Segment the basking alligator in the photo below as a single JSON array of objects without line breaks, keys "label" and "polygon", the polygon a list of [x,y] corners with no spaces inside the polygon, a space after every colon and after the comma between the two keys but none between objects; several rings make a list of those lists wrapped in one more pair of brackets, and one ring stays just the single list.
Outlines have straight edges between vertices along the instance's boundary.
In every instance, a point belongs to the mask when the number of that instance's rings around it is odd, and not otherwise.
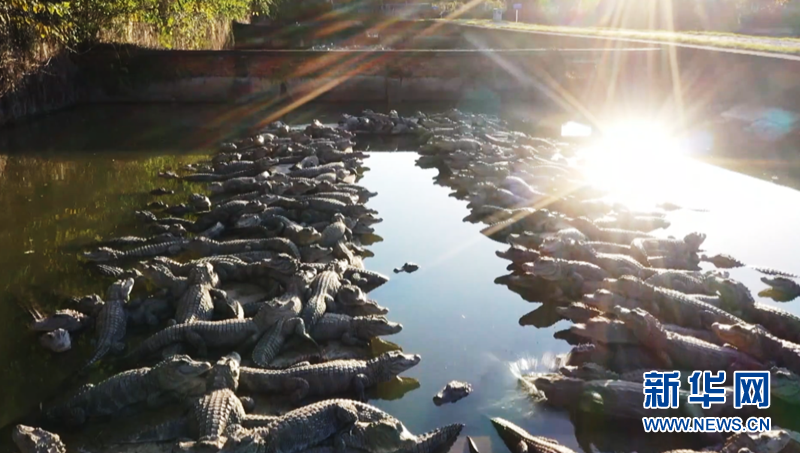
[{"label": "basking alligator", "polygon": [[326,313],[310,330],[310,335],[316,342],[338,340],[347,345],[363,344],[375,337],[396,334],[402,330],[402,324],[391,322],[383,316],[366,316],[352,317],[338,314]]},{"label": "basking alligator", "polygon": [[[231,353],[217,361],[208,373],[206,380],[206,393],[192,403],[187,414],[181,418],[166,422],[146,430],[130,439],[129,443],[154,442],[162,442],[186,437],[196,440],[198,444],[210,446],[218,450],[224,443],[223,435],[229,425],[241,425],[247,417],[241,399],[234,394],[239,385],[240,363],[241,359],[237,353]],[[183,444],[180,447],[194,446]]]},{"label": "basking alligator", "polygon": [[17,425],[12,433],[12,439],[21,453],[66,453],[67,450],[59,435],[44,430],[40,428],[23,425]]},{"label": "basking alligator", "polygon": [[279,237],[263,239],[247,239],[223,241],[217,241],[202,237],[196,237],[184,245],[186,249],[199,256],[223,255],[254,251],[262,251],[266,250],[281,253],[285,253],[299,260],[300,258],[300,252],[296,245],[288,239]]},{"label": "basking alligator", "polygon": [[[343,277],[362,289],[363,291],[368,292],[377,288],[389,281],[388,277],[379,273],[352,266],[345,266],[343,274]],[[328,266],[327,264],[317,263],[304,263],[304,266],[315,269],[319,272],[325,270]]]},{"label": "basking alligator", "polygon": [[178,238],[173,240],[145,245],[125,251],[116,250],[106,247],[100,247],[93,251],[86,252],[82,255],[88,260],[94,262],[104,262],[120,260],[137,259],[167,255],[176,255],[182,252],[189,242],[186,239]]},{"label": "basking alligator", "polygon": [[509,450],[513,453],[575,453],[573,450],[561,444],[556,440],[545,437],[533,436],[518,426],[502,418],[492,418],[491,422],[500,437]]},{"label": "basking alligator", "polygon": [[791,301],[800,296],[800,285],[793,279],[780,276],[774,277],[761,277],[762,282],[770,286],[770,288],[759,293],[760,296],[765,297],[769,297],[776,301],[785,302]]},{"label": "basking alligator", "polygon": [[31,310],[35,320],[31,326],[32,330],[39,332],[50,332],[59,329],[63,329],[70,332],[74,332],[79,331],[89,326],[93,321],[91,317],[78,311],[69,309],[62,309],[46,317],[44,317],[37,313],[36,310]]},{"label": "basking alligator", "polygon": [[[647,263],[650,257],[671,256],[684,258],[691,257],[695,257],[699,248],[706,239],[706,234],[694,232],[688,234],[682,239],[643,238],[631,240],[631,247],[634,257],[643,263]],[[700,258],[697,258],[698,263]]]},{"label": "basking alligator", "polygon": [[743,323],[731,324],[713,323],[712,329],[722,340],[728,342],[741,351],[759,360],[766,362],[777,362],[778,366],[782,366],[795,373],[800,373],[800,345],[789,341],[783,340],[773,335],[761,326]]},{"label": "basking alligator", "polygon": [[648,284],[634,277],[624,276],[615,280],[606,280],[603,285],[610,291],[623,295],[628,298],[654,304],[657,309],[656,315],[665,322],[695,329],[705,328],[714,322],[725,322],[731,324],[743,321],[732,314],[699,299],[676,291],[658,287]]},{"label": "basking alligator", "polygon": [[301,313],[301,316],[307,328],[312,329],[329,308],[333,307],[335,298],[341,286],[341,277],[343,270],[339,264],[335,262],[316,276],[311,284],[311,292]]},{"label": "basking alligator", "polygon": [[666,364],[665,368],[690,369],[699,369],[715,371],[722,370],[757,370],[764,369],[764,364],[737,350],[729,347],[720,346],[692,337],[665,330],[661,324],[655,317],[643,310],[639,309],[630,310],[622,307],[615,307],[614,313],[632,331],[642,344],[651,349],[654,353],[663,357]]},{"label": "basking alligator", "polygon": [[175,355],[150,368],[139,368],[117,374],[97,384],[87,384],[67,400],[44,412],[49,420],[73,425],[83,424],[89,418],[125,415],[140,406],[156,407],[166,403],[179,400],[188,395],[202,393],[205,385],[201,375],[205,374],[212,366],[207,362],[198,362],[185,355]]},{"label": "basking alligator", "polygon": [[134,284],[133,278],[115,282],[108,288],[106,300],[100,309],[95,322],[97,341],[94,354],[84,366],[86,368],[103,358],[110,350],[121,351],[125,348],[122,342],[126,333],[127,317],[125,306],[128,300]]},{"label": "basking alligator", "polygon": [[360,400],[365,400],[365,388],[388,381],[420,363],[420,355],[408,355],[398,351],[391,351],[369,360],[344,360],[332,361],[314,365],[297,365],[285,370],[269,370],[243,367],[241,374],[241,385],[246,390],[259,393],[275,393],[290,392],[293,401],[298,402],[309,396],[327,396],[354,391]]}]

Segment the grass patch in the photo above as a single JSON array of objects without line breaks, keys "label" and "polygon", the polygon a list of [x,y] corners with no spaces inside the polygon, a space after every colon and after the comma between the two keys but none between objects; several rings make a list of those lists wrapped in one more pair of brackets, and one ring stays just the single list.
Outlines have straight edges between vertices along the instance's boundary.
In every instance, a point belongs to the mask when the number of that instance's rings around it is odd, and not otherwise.
[{"label": "grass patch", "polygon": [[447,22],[496,29],[504,29],[537,32],[545,32],[629,39],[699,45],[732,49],[791,54],[800,54],[800,38],[768,37],[709,31],[683,31],[679,32],[585,27],[556,26],[508,22],[496,22],[488,20],[452,19],[439,19]]}]

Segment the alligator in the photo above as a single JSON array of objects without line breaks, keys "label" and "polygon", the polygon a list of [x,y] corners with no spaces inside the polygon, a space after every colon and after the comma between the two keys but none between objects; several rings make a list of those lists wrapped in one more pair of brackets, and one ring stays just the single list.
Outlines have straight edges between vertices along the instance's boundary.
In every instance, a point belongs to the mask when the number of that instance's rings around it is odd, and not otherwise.
[{"label": "alligator", "polygon": [[[575,323],[584,323],[593,318],[598,316],[602,316],[604,312],[595,308],[580,302],[572,302],[568,306],[556,307],[555,310],[562,318],[570,320]],[[588,295],[584,297],[589,297]]]},{"label": "alligator", "polygon": [[332,218],[332,222],[322,231],[322,236],[319,242],[322,247],[331,247],[340,241],[348,241],[352,239],[352,232],[345,223],[345,219],[344,215],[340,213],[335,213]]},{"label": "alligator", "polygon": [[141,246],[125,251],[116,250],[106,247],[100,247],[92,251],[84,252],[83,256],[89,261],[94,262],[103,262],[134,259],[139,259],[158,256],[169,255],[176,255],[182,252],[188,241],[185,239],[179,238],[170,241],[155,243]]},{"label": "alligator", "polygon": [[635,335],[641,343],[663,358],[666,364],[666,368],[691,369],[699,369],[715,371],[722,370],[730,371],[737,370],[760,370],[765,368],[764,364],[733,348],[713,344],[696,338],[667,331],[655,317],[643,310],[639,309],[630,310],[622,307],[616,307],[614,313]]},{"label": "alligator", "polygon": [[84,366],[85,369],[101,359],[111,350],[120,351],[124,349],[124,343],[122,343],[126,333],[127,316],[125,308],[134,284],[133,278],[115,282],[108,288],[106,300],[100,309],[95,321],[97,341],[93,355]]},{"label": "alligator", "polygon": [[363,344],[375,337],[396,334],[402,330],[402,324],[391,322],[383,316],[373,316],[353,317],[339,314],[325,313],[309,332],[312,338],[318,342],[338,340],[347,345]]},{"label": "alligator", "polygon": [[225,241],[217,241],[202,237],[195,237],[185,245],[186,249],[199,256],[223,255],[254,251],[262,251],[267,250],[280,253],[285,253],[299,260],[301,258],[299,250],[296,245],[286,238],[249,239]]},{"label": "alligator", "polygon": [[403,272],[408,273],[412,273],[418,270],[420,266],[415,263],[411,262],[406,262],[403,266],[399,268],[396,268],[392,271],[395,273],[399,273]]},{"label": "alligator", "polygon": [[[225,451],[238,452],[282,453],[300,453],[325,441],[338,433],[351,430],[361,418],[361,412],[355,401],[340,399],[333,399],[307,405],[286,413],[262,427],[250,430],[242,429],[238,432],[229,433],[228,441],[225,446]],[[374,409],[376,413],[383,414],[380,410]]]},{"label": "alligator", "polygon": [[284,351],[269,363],[269,368],[274,369],[285,369],[305,362],[312,363],[320,363],[338,360],[369,360],[373,355],[369,348],[361,346],[349,346],[337,341],[333,341],[327,342],[324,346],[313,348],[302,347],[297,341],[291,340],[286,346]]},{"label": "alligator", "polygon": [[615,280],[607,280],[602,283],[605,288],[628,298],[652,304],[657,308],[656,313],[646,308],[650,312],[661,318],[663,322],[696,329],[702,329],[717,321],[732,324],[743,321],[732,314],[697,298],[672,290],[651,285],[631,276],[624,276]]},{"label": "alligator", "polygon": [[77,332],[91,325],[93,321],[92,317],[78,311],[70,309],[62,309],[46,317],[41,316],[36,310],[31,310],[34,317],[34,321],[31,326],[31,330],[39,332],[50,332],[59,329],[63,329],[69,332]]},{"label": "alligator", "polygon": [[761,277],[762,282],[770,286],[770,288],[759,293],[759,296],[765,297],[769,297],[776,301],[785,302],[791,301],[800,296],[800,285],[793,279],[780,276],[774,277]]},{"label": "alligator", "polygon": [[440,406],[449,403],[454,403],[468,396],[472,391],[472,385],[468,383],[459,381],[451,381],[433,397],[433,401],[436,406]]},{"label": "alligator", "polygon": [[687,265],[696,265],[700,260],[696,255],[699,248],[706,239],[706,234],[694,232],[688,234],[682,239],[643,238],[637,239],[630,242],[633,256],[642,263],[652,265],[653,263],[649,260],[653,257],[674,257],[682,259],[688,259]]},{"label": "alligator", "polygon": [[729,255],[725,254],[718,254],[710,257],[704,254],[700,256],[700,261],[712,263],[715,267],[720,268],[736,268],[745,266],[744,263]]},{"label": "alligator", "polygon": [[652,353],[649,349],[639,346],[630,345],[598,344],[587,343],[578,345],[572,348],[565,360],[565,364],[571,366],[579,366],[589,362],[597,364],[617,373],[623,373],[645,369],[657,369],[662,366],[662,361]]},{"label": "alligator", "polygon": [[178,301],[177,300],[175,319],[176,323],[188,323],[196,321],[207,321],[212,318],[214,309],[214,301],[212,297],[212,291],[219,283],[219,277],[214,271],[213,266],[209,263],[197,265],[191,270],[186,280],[186,288]]},{"label": "alligator", "polygon": [[538,436],[533,436],[518,426],[502,418],[491,418],[491,422],[501,439],[507,447],[513,453],[575,453],[573,450],[550,438]]},{"label": "alligator", "polygon": [[77,393],[61,403],[45,411],[46,419],[71,425],[82,425],[88,418],[122,416],[134,410],[139,406],[155,407],[181,399],[188,395],[202,393],[205,387],[204,380],[200,377],[212,367],[208,362],[198,362],[185,355],[175,355],[150,368],[134,369],[117,374],[97,384],[88,384],[79,389]]},{"label": "alligator", "polygon": [[517,245],[511,245],[506,251],[496,251],[496,255],[501,258],[517,263],[535,262],[541,255],[538,251]]},{"label": "alligator", "polygon": [[341,281],[341,277],[343,270],[340,264],[335,261],[323,271],[318,274],[311,283],[311,291],[303,309],[300,314],[307,328],[311,330],[329,308],[333,308],[335,302],[335,298],[342,285]]},{"label": "alligator", "polygon": [[655,239],[651,234],[638,231],[634,231],[612,228],[602,228],[594,224],[590,219],[583,217],[579,217],[568,221],[571,225],[585,235],[589,240],[594,241],[615,243],[622,244],[630,244],[637,239]]},{"label": "alligator", "polygon": [[397,351],[391,351],[369,360],[338,360],[312,365],[297,365],[284,370],[270,370],[242,367],[241,384],[246,391],[261,393],[279,393],[288,392],[294,402],[299,402],[310,396],[329,396],[354,391],[360,400],[366,400],[365,389],[382,382],[386,382],[393,379],[401,373],[420,363],[420,356],[407,354]]},{"label": "alligator", "polygon": [[715,323],[711,326],[714,333],[724,341],[732,345],[744,353],[764,362],[774,362],[794,373],[800,373],[800,345],[779,338],[773,335],[762,326],[744,323],[730,324]]},{"label": "alligator", "polygon": [[558,372],[565,377],[580,379],[585,381],[600,380],[612,380],[621,379],[621,376],[624,376],[609,370],[595,363],[590,362],[577,366],[563,366],[558,369]]},{"label": "alligator", "polygon": [[255,317],[243,319],[229,319],[217,321],[201,320],[169,326],[145,340],[133,351],[129,355],[129,359],[136,360],[149,356],[172,344],[183,343],[191,345],[200,356],[207,356],[209,348],[234,348],[247,343],[255,343],[261,335],[272,327],[281,316],[276,312],[287,313],[282,316],[289,316],[292,310],[278,300],[273,303],[265,303],[259,310]]},{"label": "alligator", "polygon": [[128,319],[129,326],[144,326],[155,327],[171,318],[173,311],[172,303],[167,298],[150,297],[134,305],[133,301],[129,302]]},{"label": "alligator", "polygon": [[190,438],[195,440],[188,445],[181,443],[182,450],[195,445],[206,446],[219,450],[227,439],[223,437],[230,425],[240,426],[247,418],[243,402],[235,393],[239,384],[241,357],[235,352],[219,359],[207,374],[204,394],[192,402],[186,415],[149,428],[129,439],[124,443],[161,442],[184,438]]},{"label": "alligator", "polygon": [[637,345],[641,342],[626,325],[625,323],[617,320],[613,320],[600,316],[589,319],[583,323],[573,324],[569,329],[570,333],[582,339],[582,342],[590,341],[594,343],[613,344],[624,344]]},{"label": "alligator", "polygon": [[294,334],[299,338],[305,339],[318,348],[316,340],[310,336],[302,318],[298,317],[281,317],[259,339],[252,352],[252,360],[258,365],[265,368],[269,367],[272,360],[283,348],[289,336]]},{"label": "alligator", "polygon": [[387,315],[388,309],[379,305],[375,301],[368,299],[362,289],[355,285],[342,285],[337,294],[334,303],[326,310],[332,313],[339,313],[351,316]]},{"label": "alligator", "polygon": [[[313,449],[314,453],[334,453],[343,447],[345,452],[350,453],[368,452],[381,453],[432,453],[448,451],[462,430],[464,425],[460,424],[450,424],[420,435],[412,435],[400,421],[387,419],[366,423],[357,422],[352,429],[335,437],[331,445],[327,445]],[[305,452],[311,453],[312,449]]]},{"label": "alligator", "polygon": [[565,294],[577,297],[584,293],[593,291],[599,287],[599,283],[608,278],[610,274],[596,265],[587,262],[563,260],[543,256],[533,263],[522,264],[523,271],[528,272],[534,276],[543,278],[547,280],[556,281]]},{"label": "alligator", "polygon": [[44,348],[57,353],[65,352],[71,349],[72,345],[70,334],[66,329],[59,328],[46,333],[40,337],[40,343]]},{"label": "alligator", "polygon": [[592,263],[608,272],[610,276],[616,278],[626,275],[632,275],[644,279],[653,276],[658,271],[646,267],[630,256],[621,254],[600,253],[586,243],[567,239],[558,239],[552,238],[544,241],[541,248],[543,254],[560,259]]},{"label": "alligator", "polygon": [[15,444],[21,453],[66,453],[67,450],[65,445],[58,434],[52,433],[40,428],[20,424],[15,427],[12,433],[12,439]]}]

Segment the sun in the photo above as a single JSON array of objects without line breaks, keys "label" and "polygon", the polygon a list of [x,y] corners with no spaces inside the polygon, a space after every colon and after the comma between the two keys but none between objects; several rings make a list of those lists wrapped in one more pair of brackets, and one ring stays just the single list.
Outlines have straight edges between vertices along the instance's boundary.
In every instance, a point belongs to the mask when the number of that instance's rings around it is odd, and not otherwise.
[{"label": "sun", "polygon": [[683,147],[666,126],[656,122],[632,120],[619,122],[603,130],[602,135],[581,152],[583,171],[588,183],[610,192],[612,198],[631,207],[637,206],[650,206],[668,196],[669,187],[680,182],[680,174],[685,170],[687,162]]}]

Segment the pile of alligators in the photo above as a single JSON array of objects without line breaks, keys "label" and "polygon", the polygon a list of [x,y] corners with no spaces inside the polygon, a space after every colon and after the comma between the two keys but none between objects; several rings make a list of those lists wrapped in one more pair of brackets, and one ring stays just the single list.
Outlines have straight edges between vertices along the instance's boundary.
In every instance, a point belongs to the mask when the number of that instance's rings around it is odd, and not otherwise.
[{"label": "pile of alligators", "polygon": [[[73,334],[93,328],[95,347],[83,370],[104,362],[124,371],[43,404],[35,423],[67,436],[77,427],[145,414],[147,423],[110,441],[79,446],[84,451],[122,451],[148,444],[158,451],[429,453],[447,450],[461,433],[463,424],[447,425],[415,436],[395,417],[366,403],[375,385],[400,380],[400,374],[420,363],[420,355],[403,353],[378,337],[399,333],[403,326],[386,318],[388,310],[366,295],[389,278],[364,268],[363,258],[373,256],[366,246],[380,240],[372,226],[382,220],[365,203],[376,194],[357,184],[366,154],[353,150],[356,134],[413,136],[420,141],[418,166],[440,169],[436,182],[454,189],[456,197],[469,201],[467,221],[486,224],[484,234],[509,246],[497,255],[508,260],[511,273],[496,280],[527,300],[544,304],[519,322],[543,327],[568,318],[574,326],[555,335],[576,345],[556,373],[521,377],[528,390],[551,405],[575,412],[598,412],[618,420],[659,414],[642,411],[642,371],[647,370],[771,370],[773,399],[800,404],[800,318],[755,301],[746,287],[721,271],[700,271],[700,261],[722,268],[745,265],[728,255],[700,255],[705,236],[695,232],[677,240],[650,232],[669,226],[667,211],[679,208],[668,204],[643,213],[606,200],[603,193],[585,184],[577,148],[512,130],[501,119],[451,110],[442,114],[405,117],[368,111],[358,116],[344,116],[337,128],[316,121],[300,129],[276,121],[249,137],[221,145],[212,160],[158,173],[170,184],[196,184],[196,193],[177,206],[156,199],[134,215],[145,235],[110,238],[82,254],[88,267],[111,282],[104,297],[93,295],[76,298],[72,308],[37,316],[33,326],[43,346],[59,354],[71,348]],[[794,431],[776,429],[760,435],[746,434],[707,440],[705,450],[777,453],[800,446]],[[506,420],[495,418],[491,422],[511,452],[572,453],[552,438],[533,436]],[[12,437],[22,452],[67,451],[59,435],[37,427],[18,425]],[[800,294],[795,275],[758,267],[776,300],[790,300]],[[438,403],[457,401],[471,392],[471,384],[453,382],[433,399]],[[709,416],[738,415],[730,403],[699,412]],[[169,195],[174,190],[164,187],[152,190],[152,196]],[[394,272],[412,272],[419,267],[409,263]]]}]

